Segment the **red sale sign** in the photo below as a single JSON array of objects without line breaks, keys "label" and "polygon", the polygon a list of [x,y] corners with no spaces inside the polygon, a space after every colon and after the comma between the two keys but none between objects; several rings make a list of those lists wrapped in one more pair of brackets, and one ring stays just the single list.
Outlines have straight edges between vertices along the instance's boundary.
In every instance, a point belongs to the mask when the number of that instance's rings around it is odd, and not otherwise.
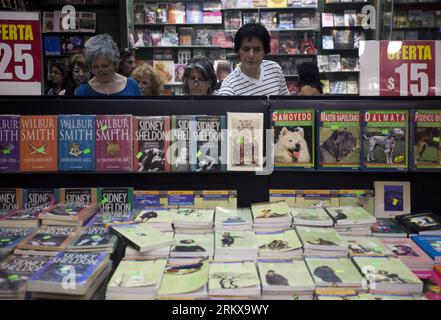
[{"label": "red sale sign", "polygon": [[41,95],[42,91],[42,46],[39,13],[29,12],[0,12],[0,95]]},{"label": "red sale sign", "polygon": [[397,96],[430,96],[441,95],[441,41],[366,41],[360,48],[360,95]]}]

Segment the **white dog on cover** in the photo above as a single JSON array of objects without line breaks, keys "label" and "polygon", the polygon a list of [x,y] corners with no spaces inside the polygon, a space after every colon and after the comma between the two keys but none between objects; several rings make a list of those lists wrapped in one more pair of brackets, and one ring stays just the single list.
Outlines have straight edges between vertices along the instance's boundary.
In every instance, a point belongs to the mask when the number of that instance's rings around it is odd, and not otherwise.
[{"label": "white dog on cover", "polygon": [[296,127],[292,132],[285,127],[283,127],[279,134],[278,141],[275,146],[274,152],[275,162],[290,162],[307,163],[311,162],[311,159],[307,143],[304,137],[304,130],[300,127]]}]

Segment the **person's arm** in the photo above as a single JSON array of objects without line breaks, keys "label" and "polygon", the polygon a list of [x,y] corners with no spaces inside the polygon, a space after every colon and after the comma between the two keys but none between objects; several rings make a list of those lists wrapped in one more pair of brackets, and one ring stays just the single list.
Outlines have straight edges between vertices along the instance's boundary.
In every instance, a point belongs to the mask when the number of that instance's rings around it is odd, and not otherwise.
[{"label": "person's arm", "polygon": [[279,67],[280,85],[279,91],[279,95],[289,95],[289,90],[288,90],[285,77],[281,68]]},{"label": "person's arm", "polygon": [[235,91],[231,88],[228,85],[225,81],[223,81],[218,95],[221,96],[233,96],[235,95]]}]

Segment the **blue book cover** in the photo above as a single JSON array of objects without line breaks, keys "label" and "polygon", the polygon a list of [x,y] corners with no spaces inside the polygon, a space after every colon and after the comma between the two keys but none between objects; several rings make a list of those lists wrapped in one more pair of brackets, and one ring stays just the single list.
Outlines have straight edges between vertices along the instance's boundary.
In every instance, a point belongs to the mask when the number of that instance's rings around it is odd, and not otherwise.
[{"label": "blue book cover", "polygon": [[201,2],[187,2],[186,5],[186,20],[187,24],[202,24],[203,22],[203,3]]},{"label": "blue book cover", "polygon": [[99,269],[108,262],[109,256],[107,253],[78,253],[62,252],[47,263],[37,272],[32,275],[29,279],[30,288],[32,291],[31,282],[35,281],[42,282],[47,282],[53,284],[59,284],[61,290],[62,282],[74,267],[75,273],[75,284],[78,289],[84,288],[87,284],[90,277],[94,276]]},{"label": "blue book cover", "polygon": [[18,243],[38,230],[35,228],[12,228],[0,227],[0,256],[4,253],[8,253],[14,250]]},{"label": "blue book cover", "polygon": [[60,115],[58,118],[58,167],[59,171],[95,171],[95,116],[91,115]]},{"label": "blue book cover", "polygon": [[48,188],[46,189],[23,189],[23,206],[25,209],[34,208],[38,208],[43,209],[53,205],[59,202],[59,190],[54,188]]},{"label": "blue book cover", "polygon": [[61,56],[61,36],[47,35],[45,36],[44,37],[44,55],[47,56]]},{"label": "blue book cover", "polygon": [[189,143],[190,147],[190,157],[191,171],[199,172],[212,171],[226,171],[226,162],[224,161],[226,157],[226,139],[224,139],[222,129],[226,129],[225,116],[196,116],[196,119],[190,123],[190,139]]},{"label": "blue book cover", "polygon": [[440,259],[441,255],[441,236],[411,236],[411,239],[422,249],[434,260],[436,259]]}]

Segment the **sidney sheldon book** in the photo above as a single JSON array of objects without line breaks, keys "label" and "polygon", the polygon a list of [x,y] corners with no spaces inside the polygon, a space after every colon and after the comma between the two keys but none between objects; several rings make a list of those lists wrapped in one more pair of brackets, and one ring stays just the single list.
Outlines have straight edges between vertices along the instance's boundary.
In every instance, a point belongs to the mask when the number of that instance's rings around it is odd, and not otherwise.
[{"label": "sidney sheldon book", "polygon": [[195,121],[195,116],[189,115],[173,115],[171,118],[171,128],[170,135],[171,133],[170,152],[171,171],[190,171],[189,151],[190,149],[189,143],[190,141],[190,123]]},{"label": "sidney sheldon book", "polygon": [[20,159],[20,171],[57,171],[57,115],[39,115],[37,116],[20,116],[20,150],[21,154]]},{"label": "sidney sheldon book", "polygon": [[23,204],[23,191],[22,189],[10,188],[2,188],[4,189],[0,189],[0,215],[1,217],[3,211],[7,211],[14,210],[22,208]]},{"label": "sidney sheldon book", "polygon": [[159,117],[133,117],[134,139],[134,169],[138,172],[166,172],[170,171],[169,156],[169,149],[170,139],[169,135],[170,123],[170,116],[161,116]]},{"label": "sidney sheldon book", "polygon": [[20,120],[20,116],[16,115],[2,115],[0,118],[0,172],[15,171],[19,171],[20,167],[20,140],[19,136]]},{"label": "sidney sheldon book", "polygon": [[91,115],[58,115],[58,171],[95,171],[95,116]]},{"label": "sidney sheldon book", "polygon": [[132,154],[133,156],[132,133],[132,115],[96,115],[96,171],[132,171],[133,167]]}]

